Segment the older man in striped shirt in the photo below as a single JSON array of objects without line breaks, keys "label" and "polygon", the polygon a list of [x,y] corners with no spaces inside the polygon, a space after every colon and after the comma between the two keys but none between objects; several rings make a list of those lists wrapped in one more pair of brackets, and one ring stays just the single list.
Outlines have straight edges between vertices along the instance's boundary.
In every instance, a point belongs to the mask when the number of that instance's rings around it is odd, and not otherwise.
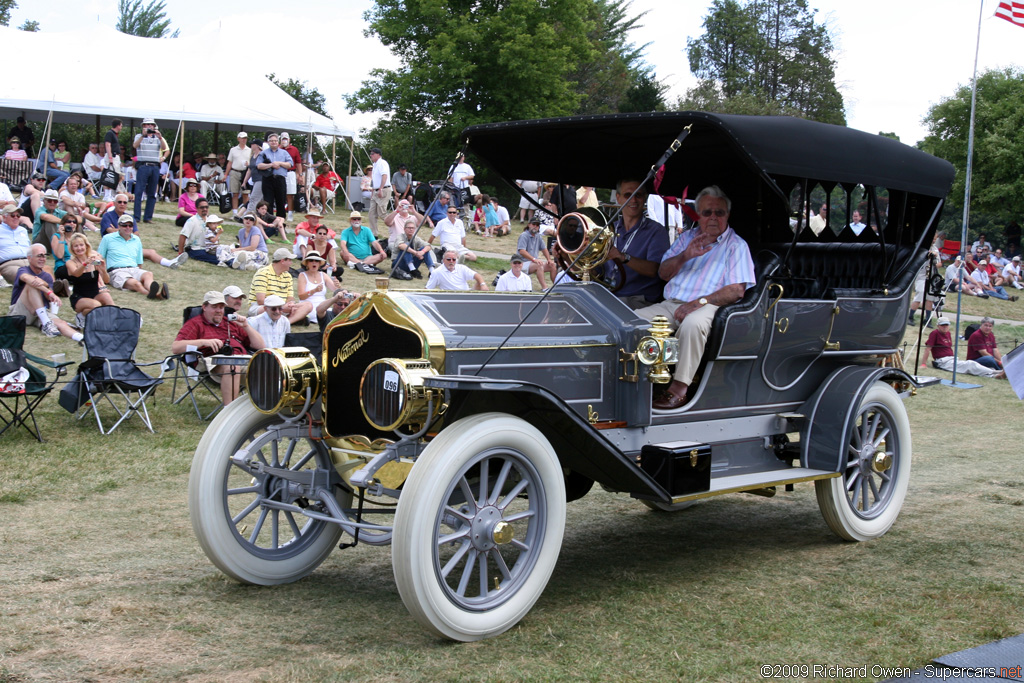
[{"label": "older man in striped shirt", "polygon": [[656,315],[666,315],[680,341],[680,357],[667,392],[653,403],[654,409],[673,410],[685,404],[687,391],[699,364],[715,313],[719,307],[739,301],[748,287],[754,285],[754,268],[748,244],[727,225],[732,203],[717,186],[708,186],[697,195],[698,228],[682,233],[664,255],[657,275],[668,282],[664,289],[665,301],[636,311],[639,317],[650,320]]}]

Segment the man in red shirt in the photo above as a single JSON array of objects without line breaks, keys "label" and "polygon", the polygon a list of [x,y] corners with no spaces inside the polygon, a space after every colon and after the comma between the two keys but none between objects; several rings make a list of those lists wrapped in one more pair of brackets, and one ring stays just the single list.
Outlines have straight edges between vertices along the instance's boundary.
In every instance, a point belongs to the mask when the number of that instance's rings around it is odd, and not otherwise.
[{"label": "man in red shirt", "polygon": [[968,341],[967,360],[974,360],[983,365],[995,370],[1002,370],[1001,354],[997,346],[996,338],[992,332],[994,322],[992,318],[984,317],[978,330],[972,334]]},{"label": "man in red shirt", "polygon": [[171,348],[172,354],[180,354],[190,351],[199,352],[210,375],[220,382],[223,404],[228,405],[239,395],[241,372],[234,372],[234,366],[218,365],[207,357],[215,355],[247,355],[266,346],[262,336],[250,326],[246,318],[238,314],[233,322],[225,318],[225,297],[220,291],[208,291],[204,296],[201,314],[189,319],[179,331]]},{"label": "man in red shirt", "polygon": [[[933,367],[950,372],[953,372],[954,360],[954,354],[950,331],[950,320],[943,316],[938,319],[938,327],[931,332],[927,340],[921,367],[928,367],[928,360],[930,354],[933,358]],[[956,363],[956,370],[961,373],[994,378],[1005,378],[1005,373],[1001,370],[994,370],[973,360],[961,360]]]},{"label": "man in red shirt", "polygon": [[321,206],[325,206],[327,201],[334,198],[338,187],[342,184],[342,180],[335,172],[331,170],[328,163],[324,162],[320,168],[320,173],[312,186],[318,190]]}]

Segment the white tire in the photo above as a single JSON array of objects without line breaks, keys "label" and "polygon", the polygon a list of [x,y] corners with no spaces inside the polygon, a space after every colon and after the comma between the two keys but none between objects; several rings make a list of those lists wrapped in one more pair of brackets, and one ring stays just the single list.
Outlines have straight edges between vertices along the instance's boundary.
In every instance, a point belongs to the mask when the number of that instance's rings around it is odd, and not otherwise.
[{"label": "white tire", "polygon": [[840,477],[815,481],[817,500],[824,519],[832,531],[842,538],[851,541],[865,541],[885,535],[898,516],[905,498],[910,478],[912,454],[911,430],[903,402],[891,386],[879,381],[867,391],[857,411],[857,415],[846,442],[845,463]]},{"label": "white tire", "polygon": [[[205,554],[225,574],[244,583],[270,585],[296,581],[312,572],[329,554],[338,541],[343,529],[335,524],[311,519],[296,513],[265,508],[259,503],[269,496],[281,498],[280,480],[265,476],[257,477],[230,460],[233,454],[265,433],[267,427],[281,421],[277,417],[260,414],[244,396],[222,410],[209,426],[198,446],[192,464],[189,483],[189,507],[194,532]],[[297,469],[332,468],[328,453],[322,442],[305,439],[282,438],[268,443],[252,454],[265,463]],[[340,491],[336,499],[343,508],[350,507],[350,494]],[[305,504],[319,505],[316,501],[301,501]]]},{"label": "white tire", "polygon": [[396,512],[392,552],[394,576],[403,602],[417,621],[438,635],[458,641],[475,641],[503,633],[522,619],[540,597],[556,564],[562,540],[566,512],[564,476],[556,454],[541,432],[523,420],[497,412],[466,417],[445,428],[420,455],[404,486]]}]

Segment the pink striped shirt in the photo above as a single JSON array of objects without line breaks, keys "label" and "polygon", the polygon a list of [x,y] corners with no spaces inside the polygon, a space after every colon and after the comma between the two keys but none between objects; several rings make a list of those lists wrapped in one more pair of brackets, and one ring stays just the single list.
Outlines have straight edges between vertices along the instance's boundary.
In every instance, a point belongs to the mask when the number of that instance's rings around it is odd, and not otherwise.
[{"label": "pink striped shirt", "polygon": [[[747,243],[735,233],[731,227],[727,227],[706,254],[685,262],[675,276],[665,286],[664,297],[680,301],[692,301],[711,294],[730,284],[742,283],[748,288],[753,286],[755,280],[753,263]],[[663,256],[662,262],[681,253],[701,231],[696,227],[680,235]]]}]

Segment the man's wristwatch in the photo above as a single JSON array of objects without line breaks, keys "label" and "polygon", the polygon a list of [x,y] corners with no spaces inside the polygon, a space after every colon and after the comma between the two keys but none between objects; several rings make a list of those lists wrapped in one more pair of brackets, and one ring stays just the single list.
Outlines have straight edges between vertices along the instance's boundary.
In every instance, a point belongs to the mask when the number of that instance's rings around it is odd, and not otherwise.
[{"label": "man's wristwatch", "polygon": [[701,297],[701,298],[697,300],[701,307],[708,305],[709,301],[706,297]]},{"label": "man's wristwatch", "polygon": [[624,264],[629,262],[631,259],[631,255],[627,254],[623,254],[623,259],[622,259]]}]

